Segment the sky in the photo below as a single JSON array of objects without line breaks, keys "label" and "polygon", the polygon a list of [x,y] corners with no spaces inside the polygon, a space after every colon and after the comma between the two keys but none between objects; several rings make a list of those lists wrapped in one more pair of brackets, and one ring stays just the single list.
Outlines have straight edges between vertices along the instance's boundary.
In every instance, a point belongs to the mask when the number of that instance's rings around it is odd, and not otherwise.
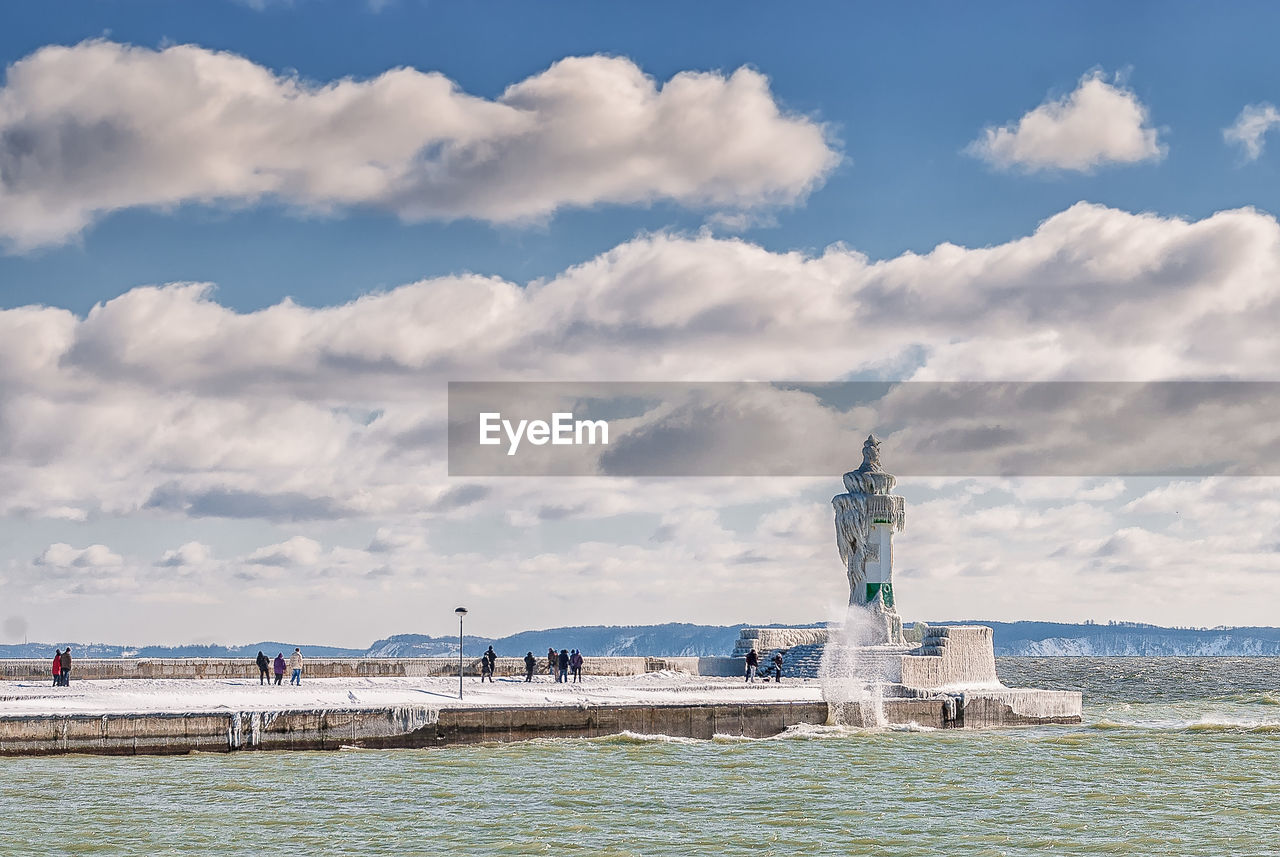
[{"label": "sky", "polygon": [[[816,622],[834,617],[847,595],[829,507],[841,474],[753,477],[451,477],[446,440],[450,381],[1276,381],[1280,311],[1280,64],[1271,42],[1280,14],[1274,4],[1094,3],[893,4],[284,2],[99,2],[10,6],[0,41],[0,638],[162,643],[298,640],[357,646],[396,632],[450,633],[460,603],[478,634],[575,624]],[[1280,497],[1270,476],[1184,476],[1133,476],[1121,466],[1068,476],[903,476],[908,522],[895,547],[898,604],[907,619],[1129,620],[1193,626],[1272,624],[1280,593]],[[846,438],[850,470],[869,431],[882,433],[885,467],[918,440],[922,425],[884,427],[860,410],[833,415],[795,390],[757,389],[694,416],[702,449],[733,450],[733,424],[775,426],[780,461],[816,436]],[[1232,430],[1255,449],[1277,449],[1267,408],[1230,407]],[[660,409],[634,417],[651,434],[674,418]],[[974,413],[964,430],[989,429],[996,416]]]}]

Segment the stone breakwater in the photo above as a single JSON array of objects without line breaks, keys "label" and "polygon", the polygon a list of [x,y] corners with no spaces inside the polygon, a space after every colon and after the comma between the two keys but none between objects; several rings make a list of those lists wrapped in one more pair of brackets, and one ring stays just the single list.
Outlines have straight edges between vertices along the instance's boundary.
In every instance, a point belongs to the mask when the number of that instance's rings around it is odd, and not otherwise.
[{"label": "stone breakwater", "polygon": [[[996,676],[991,629],[977,625],[922,629],[920,644],[894,643],[867,646],[829,639],[822,647],[820,688],[802,681],[786,687],[712,677],[742,676],[742,658],[590,658],[582,685],[510,680],[525,673],[522,659],[500,658],[497,667],[500,683],[473,683],[469,700],[452,699],[457,659],[307,659],[305,689],[256,688],[257,666],[246,659],[80,660],[73,669],[73,691],[49,692],[45,660],[0,661],[3,677],[13,683],[7,695],[0,695],[0,727],[0,755],[106,754],[123,755],[274,749],[431,747],[552,737],[590,738],[630,732],[700,739],[721,735],[763,739],[806,724],[858,728],[907,726],[930,729],[979,728],[1080,722],[1083,704],[1080,692],[1005,688]],[[463,673],[478,675],[479,660],[463,660]]]},{"label": "stone breakwater", "polygon": [[0,756],[79,753],[109,755],[156,755],[257,750],[331,750],[347,748],[423,748],[561,737],[592,738],[628,732],[705,739],[720,735],[762,738],[776,735],[795,725],[826,723],[827,706],[819,702],[774,702],[753,704],[454,707],[401,706],[381,709],[290,710],[263,712],[220,712],[0,717]]},{"label": "stone breakwater", "polygon": [[[409,705],[369,709],[284,710],[272,711],[0,716],[0,756],[80,754],[119,755],[160,755],[261,750],[316,750],[444,747],[463,744],[512,742],[541,738],[589,738],[631,733],[702,739],[723,735],[766,739],[796,727],[828,725],[831,715],[826,702],[772,702],[665,705],[617,705],[441,707]],[[886,723],[936,729],[996,727],[1080,722],[1079,693],[1040,691],[1034,702],[1017,691],[973,693],[939,699],[886,699],[882,707]],[[874,725],[845,719],[841,725],[855,728]]]}]

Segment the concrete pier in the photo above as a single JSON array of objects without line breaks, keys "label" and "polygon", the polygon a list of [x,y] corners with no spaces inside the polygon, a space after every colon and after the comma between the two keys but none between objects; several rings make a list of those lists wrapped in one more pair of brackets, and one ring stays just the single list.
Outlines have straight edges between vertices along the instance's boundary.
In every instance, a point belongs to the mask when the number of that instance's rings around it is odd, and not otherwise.
[{"label": "concrete pier", "polygon": [[[559,737],[592,738],[628,732],[705,739],[720,735],[767,738],[797,725],[827,725],[831,716],[826,702],[759,702],[730,704],[435,707],[411,705],[382,708],[224,712],[0,716],[0,756],[80,754],[121,755],[159,755],[250,750],[333,750],[343,748],[423,748]],[[883,700],[882,710],[885,723],[938,729],[1016,726],[1079,722],[1079,693],[1040,691],[1035,712],[1021,707],[1017,691],[983,693],[939,698],[899,698]],[[856,727],[873,725],[859,722],[846,711],[841,725]],[[1056,697],[1047,708],[1044,693]]]},{"label": "concrete pier", "polygon": [[139,714],[0,717],[0,756],[65,754],[156,755],[247,750],[333,750],[345,747],[372,748],[419,748],[557,737],[590,738],[629,732],[707,739],[719,734],[759,738],[777,735],[793,725],[826,723],[826,703],[777,703],[751,704],[475,707],[431,708],[423,706],[347,710],[164,714]]}]

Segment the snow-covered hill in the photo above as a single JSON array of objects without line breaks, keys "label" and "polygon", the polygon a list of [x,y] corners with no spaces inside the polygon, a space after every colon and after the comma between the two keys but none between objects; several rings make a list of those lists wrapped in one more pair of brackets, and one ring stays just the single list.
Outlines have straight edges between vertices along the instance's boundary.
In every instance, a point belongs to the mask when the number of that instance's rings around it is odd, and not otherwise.
[{"label": "snow-covered hill", "polygon": [[[979,619],[933,622],[928,624],[980,624],[992,626],[997,656],[1280,656],[1280,628],[1266,627],[1198,629],[1170,628],[1132,623],[1100,625],[1033,622],[992,622]],[[730,654],[741,627],[771,627],[760,622],[718,626],[672,623],[644,626],[577,626],[523,632],[500,638],[466,636],[466,655],[477,656],[491,644],[498,655],[519,657],[530,651],[542,658],[548,649],[575,648],[594,656],[714,656]],[[322,657],[436,657],[457,655],[457,637],[450,635],[401,634],[378,640],[366,649],[350,649],[295,642],[267,642],[238,646],[137,646],[71,643],[77,657],[180,657],[253,658],[259,649],[272,654],[300,645],[306,654]],[[68,643],[59,642],[0,645],[0,657],[45,657]]]}]

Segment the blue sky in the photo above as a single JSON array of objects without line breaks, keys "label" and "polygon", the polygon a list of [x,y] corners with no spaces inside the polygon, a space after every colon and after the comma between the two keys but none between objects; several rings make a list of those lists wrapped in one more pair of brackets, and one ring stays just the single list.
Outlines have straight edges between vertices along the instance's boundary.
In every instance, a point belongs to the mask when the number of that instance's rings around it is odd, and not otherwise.
[{"label": "blue sky", "polygon": [[[1280,91],[1276,4],[1110,3],[889,4],[263,2],[14,4],[0,28],[0,370],[0,600],[9,637],[230,642],[287,636],[351,645],[397,631],[447,632],[454,601],[469,601],[482,634],[577,622],[816,621],[843,597],[827,502],[840,480],[450,480],[443,459],[444,390],[448,380],[1080,380],[1275,379],[1280,298],[1279,153],[1272,140]],[[1104,479],[903,481],[917,527],[902,535],[900,602],[911,618],[1124,619],[1199,625],[1268,620],[1257,593],[1279,594],[1272,480],[1148,481]],[[733,403],[762,421],[830,418],[808,401],[783,399]],[[1213,596],[1205,598],[1203,556],[1215,556]],[[850,468],[869,427],[851,426]]]}]

